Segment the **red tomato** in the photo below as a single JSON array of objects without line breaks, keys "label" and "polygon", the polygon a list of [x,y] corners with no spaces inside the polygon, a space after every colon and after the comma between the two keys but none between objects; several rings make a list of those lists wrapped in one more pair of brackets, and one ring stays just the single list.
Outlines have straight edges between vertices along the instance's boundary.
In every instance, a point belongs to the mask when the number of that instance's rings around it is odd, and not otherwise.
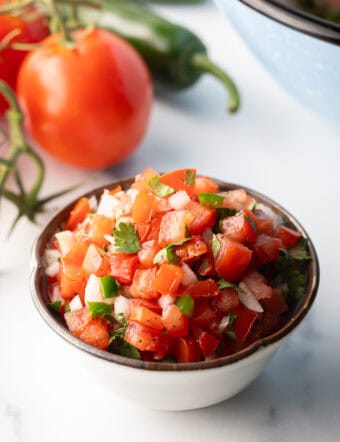
[{"label": "red tomato", "polygon": [[207,279],[207,280],[198,281],[186,287],[186,292],[194,298],[197,299],[209,299],[211,298],[219,295],[219,290],[218,286],[215,281],[211,279]]},{"label": "red tomato", "polygon": [[83,299],[86,280],[82,270],[82,264],[88,248],[88,244],[81,242],[75,244],[69,252],[61,259],[61,263],[58,278],[61,294],[64,299],[72,299],[77,294]]},{"label": "red tomato", "polygon": [[155,301],[143,299],[133,298],[135,299],[130,299],[130,305],[133,306],[142,306],[157,313],[159,313],[163,310],[162,309],[159,304]]},{"label": "red tomato", "polygon": [[190,197],[194,194],[194,188],[196,172],[196,169],[178,169],[180,170],[175,170],[162,175],[160,178],[161,182],[171,187],[177,191],[183,190],[187,192]]},{"label": "red tomato", "polygon": [[170,344],[166,335],[160,331],[151,328],[134,321],[128,321],[128,326],[124,336],[124,340],[128,343],[137,348],[138,350],[155,352],[158,354],[158,358],[161,359],[168,349]]},{"label": "red tomato", "polygon": [[259,273],[254,271],[246,274],[243,278],[243,281],[252,293],[256,298],[258,300],[266,299],[270,299],[272,295],[272,288],[268,285],[264,276]]},{"label": "red tomato", "polygon": [[194,194],[197,195],[200,193],[217,193],[218,191],[218,187],[216,183],[210,178],[202,176],[198,176],[195,181],[194,190]]},{"label": "red tomato", "polygon": [[216,298],[212,300],[212,305],[220,311],[221,313],[226,314],[230,313],[236,309],[238,307],[239,303],[239,299],[237,293],[237,291],[232,288],[227,288],[222,290],[221,289],[220,295]]},{"label": "red tomato", "polygon": [[153,215],[156,197],[152,194],[144,191],[141,191],[137,196],[134,202],[131,215],[135,222],[148,223]]},{"label": "red tomato", "polygon": [[215,274],[215,266],[213,254],[210,248],[209,247],[207,254],[203,259],[200,264],[197,271],[198,275],[203,276],[211,276]]},{"label": "red tomato", "polygon": [[214,321],[217,317],[218,316],[216,312],[208,301],[204,301],[202,302],[197,302],[195,305],[194,313],[191,319],[192,324],[199,327],[206,327]]},{"label": "red tomato", "polygon": [[184,272],[179,266],[171,264],[161,264],[156,276],[152,284],[152,288],[158,292],[162,294],[172,294],[176,293],[179,286],[184,275]]},{"label": "red tomato", "polygon": [[252,247],[255,253],[257,260],[259,264],[264,264],[270,262],[275,261],[279,258],[280,250],[283,246],[282,240],[278,238],[274,238],[266,234],[262,234],[257,237],[256,241]]},{"label": "red tomato", "polygon": [[148,192],[152,191],[148,183],[155,176],[161,176],[155,170],[151,168],[147,168],[142,172],[135,177],[135,182],[130,186],[140,191]]},{"label": "red tomato", "polygon": [[205,331],[201,330],[200,329],[198,333],[196,330],[197,336],[196,334],[197,342],[198,344],[203,355],[203,356],[207,357],[212,355],[216,350],[218,346],[220,341],[217,339],[211,334]]},{"label": "red tomato", "polygon": [[105,30],[93,29],[92,31],[82,30],[73,32],[74,46],[69,48],[63,44],[61,35],[55,34],[45,39],[40,48],[31,52],[21,67],[18,79],[18,93],[29,131],[35,140],[48,152],[63,162],[76,166],[92,169],[104,167],[114,164],[128,157],[137,147],[144,135],[149,118],[152,98],[152,89],[149,72],[139,54],[126,42],[117,36]]},{"label": "red tomato", "polygon": [[247,268],[251,260],[252,256],[252,251],[245,246],[237,242],[230,240],[227,236],[223,235],[218,235],[219,240],[220,244],[220,249],[215,259],[215,267],[217,272],[219,276],[227,280],[232,281],[236,281],[240,279],[240,278]]},{"label": "red tomato", "polygon": [[162,316],[163,322],[168,334],[173,337],[182,337],[188,335],[188,331],[189,321],[187,317],[183,315],[179,308],[174,304],[170,305],[163,310]]},{"label": "red tomato", "polygon": [[130,290],[130,293],[133,297],[145,299],[156,299],[160,296],[158,292],[153,288],[153,284],[155,280],[157,268],[152,268],[144,270],[138,269],[135,272]]},{"label": "red tomato", "polygon": [[246,339],[251,331],[254,324],[257,318],[257,313],[254,312],[242,306],[240,306],[235,312],[237,316],[234,325],[234,331],[236,338],[237,343],[243,343]]},{"label": "red tomato", "polygon": [[162,330],[164,327],[163,320],[162,322],[162,317],[158,314],[147,308],[143,306],[136,306],[132,308],[129,320],[140,322],[139,323],[157,330]]},{"label": "red tomato", "polygon": [[193,220],[193,217],[189,211],[185,210],[180,210],[176,211],[168,212],[163,215],[161,220],[159,234],[158,239],[158,243],[163,247],[168,244],[178,242],[184,240],[186,237],[188,228],[191,224]]},{"label": "red tomato", "polygon": [[193,201],[190,201],[187,206],[187,208],[190,212],[192,216],[193,220],[190,226],[190,233],[193,235],[199,235],[203,233],[206,228],[211,227],[215,224],[217,215],[216,210],[208,207],[203,206],[197,202]]},{"label": "red tomato", "polygon": [[102,215],[95,215],[89,224],[88,231],[88,240],[93,243],[101,247],[108,244],[108,241],[104,237],[104,235],[111,235],[115,224],[115,220]]},{"label": "red tomato", "polygon": [[273,288],[275,289],[272,289],[272,293],[270,298],[266,298],[261,300],[261,305],[263,306],[264,310],[272,313],[279,314],[286,312],[288,309],[287,303],[283,295],[281,290],[277,288]]},{"label": "red tomato", "polygon": [[138,265],[138,257],[135,255],[126,254],[122,253],[116,253],[111,255],[110,260],[110,266],[111,270],[110,274],[119,282],[123,284],[127,284],[127,285],[131,284],[133,276]]},{"label": "red tomato", "polygon": [[109,345],[110,339],[107,322],[101,318],[93,318],[88,322],[79,336],[79,339],[83,341],[100,349],[105,350]]},{"label": "red tomato", "polygon": [[293,230],[285,226],[281,225],[278,228],[276,235],[279,239],[281,239],[283,243],[286,248],[290,248],[293,247],[302,236],[300,232]]},{"label": "red tomato", "polygon": [[272,219],[261,210],[255,210],[254,214],[255,216],[255,221],[257,229],[259,233],[264,233],[268,235],[272,236],[274,232]]},{"label": "red tomato", "polygon": [[257,236],[256,229],[256,220],[253,214],[249,210],[244,210],[238,215],[224,218],[221,222],[221,229],[231,240],[236,241],[243,243],[247,243],[255,241]]},{"label": "red tomato", "polygon": [[190,261],[195,259],[207,253],[208,248],[204,241],[199,237],[193,237],[188,241],[180,246],[176,246],[175,251],[176,256],[182,261]]},{"label": "red tomato", "polygon": [[90,211],[90,207],[88,198],[83,197],[77,202],[71,211],[68,219],[66,223],[65,228],[67,230],[74,230],[80,222],[84,221],[84,220]]},{"label": "red tomato", "polygon": [[[25,10],[22,16],[0,15],[0,42],[10,33],[14,30],[18,30],[18,34],[11,39],[11,42],[32,43],[38,42],[45,38],[49,32],[46,19],[40,14],[36,8],[30,7]],[[17,50],[10,48],[1,50],[0,63],[0,78],[10,85],[14,90],[16,87],[16,83],[19,69],[23,61],[27,54],[27,51]],[[0,95],[0,113],[4,112],[8,107],[7,101]],[[3,0],[0,0],[0,5],[3,4],[10,3]]]},{"label": "red tomato", "polygon": [[182,363],[187,363],[200,361],[201,357],[200,351],[194,339],[192,338],[187,338],[181,337],[176,339],[174,347],[174,351],[176,358],[177,362]]}]

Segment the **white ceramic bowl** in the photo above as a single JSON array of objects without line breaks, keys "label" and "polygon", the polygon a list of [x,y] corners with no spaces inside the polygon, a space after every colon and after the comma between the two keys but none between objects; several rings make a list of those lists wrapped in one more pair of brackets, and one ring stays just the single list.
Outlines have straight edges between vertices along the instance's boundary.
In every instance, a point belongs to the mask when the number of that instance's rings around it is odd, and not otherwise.
[{"label": "white ceramic bowl", "polygon": [[[66,219],[75,202],[71,203],[55,216],[44,229],[38,238],[34,247],[32,259],[31,292],[35,306],[50,328],[71,345],[70,349],[78,351],[83,360],[82,365],[88,368],[93,375],[93,382],[102,382],[110,391],[138,402],[142,405],[161,410],[187,410],[208,406],[232,397],[252,382],[272,358],[279,347],[305,316],[315,299],[319,281],[319,269],[317,256],[311,240],[301,225],[285,209],[266,197],[246,187],[248,194],[267,205],[282,216],[288,225],[302,232],[307,241],[309,252],[312,258],[308,265],[308,280],[305,296],[291,313],[287,323],[278,331],[255,342],[238,353],[215,360],[183,364],[179,363],[147,362],[128,358],[100,350],[81,341],[70,334],[62,320],[49,311],[47,304],[47,281],[43,265],[43,253],[50,238]],[[114,188],[120,183],[124,189],[130,186],[132,179],[127,179],[96,189],[85,196],[100,195],[104,188]],[[222,191],[242,187],[216,180]],[[69,356],[65,351],[65,359]]]}]

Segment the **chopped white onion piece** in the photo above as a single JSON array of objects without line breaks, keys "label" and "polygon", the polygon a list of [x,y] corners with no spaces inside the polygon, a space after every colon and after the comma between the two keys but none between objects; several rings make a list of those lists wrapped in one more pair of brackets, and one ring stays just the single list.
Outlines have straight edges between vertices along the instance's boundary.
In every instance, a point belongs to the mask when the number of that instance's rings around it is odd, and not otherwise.
[{"label": "chopped white onion piece", "polygon": [[55,261],[49,265],[48,266],[45,270],[46,275],[50,277],[54,277],[58,275],[60,265],[58,261]]},{"label": "chopped white onion piece", "polygon": [[97,213],[98,215],[102,215],[105,216],[109,218],[116,218],[117,214],[121,214],[122,212],[120,206],[122,205],[117,197],[118,193],[114,195],[115,196],[109,194],[109,191],[105,189],[103,194],[102,195],[98,206]]},{"label": "chopped white onion piece", "polygon": [[56,262],[56,261],[58,262],[61,255],[60,251],[56,249],[46,249],[44,254],[44,258],[46,263],[48,266]]},{"label": "chopped white onion piece", "polygon": [[70,251],[73,246],[75,242],[74,236],[72,232],[68,230],[67,230],[56,233],[55,236],[58,242],[59,247],[61,252],[61,255],[64,256]]},{"label": "chopped white onion piece", "polygon": [[85,289],[85,303],[87,304],[90,302],[101,302],[109,304],[113,304],[115,298],[104,298],[102,292],[101,285],[98,277],[93,274],[91,274],[87,282]]},{"label": "chopped white onion piece", "polygon": [[83,261],[82,266],[85,271],[89,273],[94,273],[98,270],[102,263],[102,257],[99,253],[95,245],[91,244],[90,244],[87,250],[85,257]]},{"label": "chopped white onion piece", "polygon": [[164,295],[160,295],[162,296],[158,299],[158,303],[163,310],[170,305],[174,304],[176,299],[176,298],[168,294]]},{"label": "chopped white onion piece", "polygon": [[120,216],[122,217],[117,217],[115,225],[116,228],[119,228],[119,224],[122,223],[130,224],[133,223],[133,218],[129,216]]},{"label": "chopped white onion piece", "polygon": [[244,306],[251,310],[260,313],[264,312],[263,311],[263,309],[261,305],[257,300],[253,294],[249,289],[247,285],[243,282],[242,281],[239,285],[240,290],[238,291],[238,295],[239,299]]},{"label": "chopped white onion piece", "polygon": [[260,210],[266,214],[266,215],[272,219],[274,231],[281,223],[282,225],[283,221],[283,220],[281,216],[277,214],[269,207],[264,204],[260,203],[257,203],[256,208],[256,209]]},{"label": "chopped white onion piece", "polygon": [[114,315],[117,320],[120,320],[119,315],[122,314],[126,317],[128,317],[130,312],[130,303],[129,299],[125,298],[125,297],[120,295],[116,299],[115,297],[114,306]]},{"label": "chopped white onion piece", "polygon": [[93,194],[89,199],[89,205],[92,212],[95,212],[96,211],[98,207],[98,203],[97,199]]},{"label": "chopped white onion piece", "polygon": [[50,296],[51,302],[61,301],[64,305],[64,300],[61,295],[61,293],[57,285],[55,285],[53,289],[52,294]]},{"label": "chopped white onion piece", "polygon": [[185,208],[188,204],[190,202],[190,198],[187,193],[186,191],[182,190],[173,194],[168,200],[169,203],[171,207],[172,208],[176,210],[180,210]]},{"label": "chopped white onion piece", "polygon": [[113,236],[112,235],[104,234],[104,238],[111,244],[115,244],[115,240]]},{"label": "chopped white onion piece", "polygon": [[76,295],[69,304],[70,311],[73,311],[82,309],[83,306],[80,298],[79,295]]},{"label": "chopped white onion piece", "polygon": [[184,271],[184,275],[181,281],[181,284],[185,286],[187,286],[196,282],[197,281],[197,277],[195,273],[193,271],[187,264],[183,262],[181,266],[182,270]]},{"label": "chopped white onion piece", "polygon": [[139,192],[139,190],[137,189],[131,188],[129,189],[128,189],[126,193],[129,197],[131,204],[132,205],[134,203],[137,196]]},{"label": "chopped white onion piece", "polygon": [[222,318],[218,327],[220,333],[223,333],[229,325],[230,321],[230,315],[227,315]]}]

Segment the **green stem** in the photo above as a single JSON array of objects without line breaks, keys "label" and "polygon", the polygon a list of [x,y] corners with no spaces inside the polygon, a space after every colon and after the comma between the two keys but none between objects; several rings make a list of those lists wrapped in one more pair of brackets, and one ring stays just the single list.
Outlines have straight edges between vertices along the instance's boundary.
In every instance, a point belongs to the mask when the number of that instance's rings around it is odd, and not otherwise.
[{"label": "green stem", "polygon": [[26,0],[18,1],[11,3],[11,2],[0,6],[0,14],[11,14],[15,13],[35,4],[37,2],[33,0]]},{"label": "green stem", "polygon": [[[71,36],[66,27],[57,6],[57,1],[55,0],[44,0],[47,5],[50,11],[51,17],[57,25],[58,30],[62,35],[63,39],[66,44],[73,43]],[[52,29],[51,29],[52,34],[56,30]]]},{"label": "green stem", "polygon": [[240,103],[240,97],[236,86],[234,82],[228,74],[215,64],[208,58],[206,54],[202,53],[194,54],[191,61],[192,66],[196,68],[198,72],[204,73],[208,73],[212,75],[221,81],[225,85],[228,90],[230,95],[229,98],[228,108],[229,112],[233,113],[237,111],[239,107]]}]

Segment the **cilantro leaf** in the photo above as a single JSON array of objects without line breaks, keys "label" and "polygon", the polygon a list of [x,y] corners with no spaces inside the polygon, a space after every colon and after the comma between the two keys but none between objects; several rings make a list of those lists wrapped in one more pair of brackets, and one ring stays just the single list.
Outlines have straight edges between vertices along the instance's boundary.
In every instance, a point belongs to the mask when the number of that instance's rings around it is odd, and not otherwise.
[{"label": "cilantro leaf", "polygon": [[217,281],[218,286],[220,290],[222,289],[229,288],[238,289],[238,288],[237,284],[227,281],[223,279],[221,279]]},{"label": "cilantro leaf", "polygon": [[159,176],[155,175],[148,182],[148,184],[157,196],[163,198],[172,194],[175,192],[175,189],[161,182]]},{"label": "cilantro leaf", "polygon": [[64,312],[66,313],[72,311],[70,309],[70,305],[68,304],[66,304],[64,308]]},{"label": "cilantro leaf", "polygon": [[51,302],[47,304],[50,309],[59,314],[61,313],[61,309],[62,303],[61,301],[53,301],[55,302]]},{"label": "cilantro leaf", "polygon": [[113,235],[115,239],[115,244],[119,252],[131,254],[129,253],[135,253],[139,251],[141,247],[137,232],[134,226],[131,224],[121,222],[119,225],[119,230],[117,229],[113,230]]},{"label": "cilantro leaf", "polygon": [[288,252],[290,257],[296,260],[308,260],[312,257],[308,254],[307,249],[307,242],[305,238],[300,238],[296,245],[294,247],[290,248]]},{"label": "cilantro leaf", "polygon": [[287,277],[287,284],[289,291],[287,297],[288,295],[288,300],[289,302],[293,302],[297,301],[302,298],[305,292],[305,288],[306,280],[305,275],[299,270],[295,268],[293,268],[288,272]]},{"label": "cilantro leaf", "polygon": [[112,313],[112,306],[113,305],[102,302],[88,302],[89,310],[91,317],[98,317],[102,316],[109,315]]},{"label": "cilantro leaf", "polygon": [[216,235],[214,234],[213,233],[212,239],[211,246],[214,258],[216,258],[217,254],[219,253],[220,249],[221,246],[219,241]]},{"label": "cilantro leaf", "polygon": [[153,264],[157,264],[161,262],[166,261],[170,264],[177,264],[179,260],[175,253],[175,247],[181,245],[190,240],[190,238],[185,238],[184,240],[174,243],[172,243],[168,245],[164,248],[159,251],[154,257],[153,260]]},{"label": "cilantro leaf", "polygon": [[141,357],[140,353],[137,348],[124,341],[124,339],[120,337],[116,337],[115,339],[110,342],[108,349],[110,352],[134,359],[141,359]]},{"label": "cilantro leaf", "polygon": [[216,208],[220,208],[223,203],[224,199],[224,197],[220,195],[212,193],[199,193],[198,196],[199,202],[203,205],[204,205]]},{"label": "cilantro leaf", "polygon": [[186,170],[185,173],[186,176],[185,177],[184,182],[189,185],[192,185],[192,187],[195,183],[196,175],[195,171],[190,170]]}]

